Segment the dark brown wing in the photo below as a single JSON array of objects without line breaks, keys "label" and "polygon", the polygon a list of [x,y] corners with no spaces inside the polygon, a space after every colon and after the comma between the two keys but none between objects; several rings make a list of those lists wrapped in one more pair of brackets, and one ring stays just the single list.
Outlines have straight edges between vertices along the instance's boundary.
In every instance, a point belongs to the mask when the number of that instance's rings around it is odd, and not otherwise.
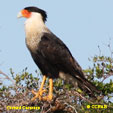
[{"label": "dark brown wing", "polygon": [[52,33],[48,34],[50,33],[44,33],[43,37],[42,37],[38,47],[38,51],[40,51],[40,52],[43,56],[48,62],[49,63],[53,65],[57,68],[58,68],[59,71],[63,71],[63,72],[71,74],[73,76],[79,75],[80,76],[84,78],[84,75],[81,68],[77,62],[78,61],[75,61],[73,57],[72,56],[72,55],[69,50],[63,42],[53,34]]}]

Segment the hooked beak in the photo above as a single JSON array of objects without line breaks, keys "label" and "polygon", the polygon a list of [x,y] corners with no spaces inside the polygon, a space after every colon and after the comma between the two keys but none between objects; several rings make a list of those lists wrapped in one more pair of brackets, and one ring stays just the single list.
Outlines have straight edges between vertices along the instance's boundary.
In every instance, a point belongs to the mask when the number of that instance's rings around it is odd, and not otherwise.
[{"label": "hooked beak", "polygon": [[19,18],[23,17],[22,13],[20,12],[22,11],[20,11],[17,16],[17,18]]}]

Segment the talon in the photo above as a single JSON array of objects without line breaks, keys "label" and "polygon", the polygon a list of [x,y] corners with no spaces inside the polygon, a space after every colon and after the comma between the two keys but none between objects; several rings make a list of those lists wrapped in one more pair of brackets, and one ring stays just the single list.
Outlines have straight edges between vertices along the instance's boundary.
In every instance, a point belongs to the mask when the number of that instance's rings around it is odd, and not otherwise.
[{"label": "talon", "polygon": [[40,100],[49,101],[51,101],[53,97],[53,81],[51,77],[49,80],[49,84],[50,82],[49,89],[49,95],[44,97],[42,97],[43,93],[47,92],[47,90],[43,89],[44,84],[46,79],[46,76],[44,76],[43,79],[41,86],[38,92],[35,92],[33,89],[32,92],[35,96],[30,100],[33,101],[37,98]]},{"label": "talon", "polygon": [[37,94],[34,90],[30,91],[35,95]]},{"label": "talon", "polygon": [[42,96],[44,92],[46,92],[45,88],[44,90],[43,88],[46,78],[46,76],[44,76],[43,79],[41,86],[38,92],[35,92],[33,89],[32,92],[35,96],[30,100],[33,101],[37,98],[39,98],[39,100],[41,100],[41,96]]},{"label": "talon", "polygon": [[47,101],[51,101],[53,97],[52,95],[47,95],[49,96],[42,97],[42,100]]},{"label": "talon", "polygon": [[45,90],[40,90],[37,92],[36,93],[33,89],[32,92],[35,96],[31,99],[33,101],[37,98],[39,98],[40,101],[42,97],[40,96],[44,95],[42,94],[48,90],[43,89]]},{"label": "talon", "polygon": [[47,90],[43,89],[45,90],[40,90],[37,92],[36,93],[33,89],[31,92],[35,95],[38,95],[38,93],[41,97],[43,93],[47,92]]}]

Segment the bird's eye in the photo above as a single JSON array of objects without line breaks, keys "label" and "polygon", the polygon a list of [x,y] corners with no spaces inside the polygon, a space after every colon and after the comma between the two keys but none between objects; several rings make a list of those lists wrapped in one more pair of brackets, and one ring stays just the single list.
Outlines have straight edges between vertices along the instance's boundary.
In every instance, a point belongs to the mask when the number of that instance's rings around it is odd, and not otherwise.
[{"label": "bird's eye", "polygon": [[26,18],[29,18],[31,16],[31,12],[29,12],[29,11],[24,9],[24,10],[21,11],[22,15]]}]

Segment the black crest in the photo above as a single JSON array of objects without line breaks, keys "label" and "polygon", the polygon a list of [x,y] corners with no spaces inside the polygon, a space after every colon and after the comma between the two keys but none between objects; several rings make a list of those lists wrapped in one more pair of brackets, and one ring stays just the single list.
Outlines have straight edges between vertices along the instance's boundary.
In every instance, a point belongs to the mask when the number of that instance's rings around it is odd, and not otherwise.
[{"label": "black crest", "polygon": [[24,9],[29,11],[30,12],[37,12],[41,14],[43,18],[44,23],[45,22],[47,18],[47,15],[45,11],[36,7],[31,7],[33,6],[29,7],[24,8]]}]

